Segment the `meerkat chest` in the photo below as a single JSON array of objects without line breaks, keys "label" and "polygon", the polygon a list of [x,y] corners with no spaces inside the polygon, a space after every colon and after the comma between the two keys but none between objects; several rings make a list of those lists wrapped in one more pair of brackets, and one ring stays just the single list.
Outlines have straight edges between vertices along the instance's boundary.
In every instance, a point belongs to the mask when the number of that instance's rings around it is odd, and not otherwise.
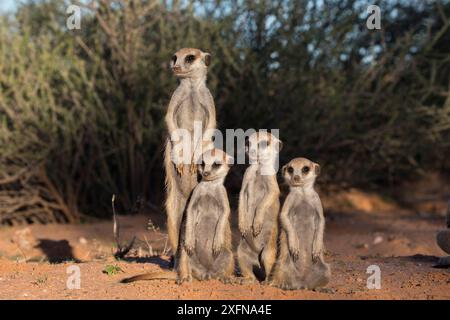
[{"label": "meerkat chest", "polygon": [[209,193],[205,193],[199,197],[195,205],[195,210],[194,211],[196,215],[194,218],[197,226],[205,230],[205,231],[214,229],[217,222],[218,221],[223,210],[221,203],[214,194]]},{"label": "meerkat chest", "polygon": [[253,198],[256,203],[258,203],[265,197],[267,192],[264,177],[263,177],[259,174],[255,173],[254,178],[249,181],[249,188],[248,193],[249,191],[249,196]]},{"label": "meerkat chest", "polygon": [[202,96],[199,91],[195,90],[189,90],[185,96],[185,98],[179,107],[176,118],[177,122],[179,128],[183,128],[188,130],[193,131],[196,124],[201,128],[203,128],[205,122],[206,114],[205,110],[202,106],[203,102],[202,100]]},{"label": "meerkat chest", "polygon": [[201,182],[196,186],[195,198],[190,201],[194,201],[194,206],[196,210],[193,210],[199,215],[203,215],[206,211],[209,215],[211,213],[215,215],[222,210],[223,210],[222,206],[222,202],[220,196],[221,194],[218,186],[210,182]]},{"label": "meerkat chest", "polygon": [[289,211],[289,217],[294,221],[300,224],[305,225],[313,225],[315,220],[316,214],[316,210],[313,205],[310,201],[304,197],[299,197],[293,204]]}]

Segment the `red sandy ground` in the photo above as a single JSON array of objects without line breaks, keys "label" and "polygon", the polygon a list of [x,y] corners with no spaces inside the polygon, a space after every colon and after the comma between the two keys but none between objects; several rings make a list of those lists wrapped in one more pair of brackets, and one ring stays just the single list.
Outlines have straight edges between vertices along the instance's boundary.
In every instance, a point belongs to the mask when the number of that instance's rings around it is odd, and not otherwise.
[{"label": "red sandy ground", "polygon": [[[129,284],[118,283],[122,278],[145,272],[167,269],[168,256],[157,256],[164,250],[166,237],[164,231],[147,230],[148,216],[120,216],[122,241],[129,240],[135,234],[138,238],[130,258],[125,261],[115,261],[111,256],[114,246],[112,235],[112,223],[107,221],[77,225],[38,225],[0,228],[0,299],[450,299],[450,269],[437,269],[432,267],[439,256],[445,255],[435,244],[435,233],[444,227],[443,209],[439,209],[437,214],[420,214],[394,207],[378,205],[373,201],[367,200],[370,196],[360,199],[357,192],[352,192],[358,204],[353,210],[343,210],[338,213],[326,209],[327,223],[325,242],[327,250],[326,259],[332,266],[332,279],[328,286],[333,293],[324,293],[308,291],[286,291],[258,284],[250,285],[224,284],[215,280],[200,282],[185,283],[180,286],[169,280],[146,281]],[[81,290],[67,290],[67,266],[77,264],[81,271]],[[366,271],[370,265],[378,265],[381,269],[381,290],[368,290],[366,283],[369,276]],[[116,265],[124,271],[114,275],[108,275],[102,272],[107,265]],[[164,227],[164,214],[151,215],[153,223]],[[71,259],[71,262],[49,263],[60,259]],[[150,246],[155,256],[150,257]],[[233,221],[234,230],[237,224]]]}]

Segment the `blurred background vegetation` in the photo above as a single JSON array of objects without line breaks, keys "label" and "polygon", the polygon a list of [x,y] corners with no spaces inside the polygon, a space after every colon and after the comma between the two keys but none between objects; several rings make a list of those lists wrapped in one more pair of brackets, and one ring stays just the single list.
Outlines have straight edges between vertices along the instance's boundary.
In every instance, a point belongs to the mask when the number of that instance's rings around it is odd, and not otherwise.
[{"label": "blurred background vegetation", "polygon": [[[159,211],[164,198],[163,143],[166,134],[162,116],[177,82],[169,69],[170,56],[180,47],[197,47],[212,53],[213,58],[209,73],[208,85],[215,98],[219,128],[279,128],[284,147],[281,153],[281,164],[296,156],[305,156],[322,164],[324,185],[357,186],[389,193],[402,182],[417,178],[431,170],[447,174],[450,163],[450,1],[269,0],[163,0],[83,1],[81,30],[68,31],[66,27],[68,1],[59,0],[24,1],[13,14],[0,16],[0,224],[13,224],[27,222],[76,222],[86,215],[101,217],[110,217],[111,194],[117,194],[116,201],[123,212],[136,212],[147,206]],[[381,30],[368,30],[366,26],[366,7],[371,4],[380,5],[382,15]],[[238,165],[232,172],[229,182],[231,193],[238,193],[241,171],[246,168]]]}]

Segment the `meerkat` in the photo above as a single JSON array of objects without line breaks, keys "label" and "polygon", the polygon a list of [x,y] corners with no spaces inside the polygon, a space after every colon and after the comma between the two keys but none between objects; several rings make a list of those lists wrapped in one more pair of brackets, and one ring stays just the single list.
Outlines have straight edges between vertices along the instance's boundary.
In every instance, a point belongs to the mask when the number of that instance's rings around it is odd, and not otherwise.
[{"label": "meerkat", "polygon": [[[213,98],[206,84],[207,69],[211,60],[211,55],[195,48],[185,48],[176,52],[171,58],[171,69],[179,80],[179,85],[172,96],[166,113],[165,120],[169,136],[166,143],[165,153],[166,189],[167,194],[165,204],[167,216],[167,226],[169,241],[173,251],[177,250],[181,223],[187,201],[192,191],[197,184],[196,161],[195,155],[199,152],[201,147],[211,148],[212,138],[212,132],[216,127],[216,112]],[[191,138],[191,150],[182,150],[181,143],[175,139],[178,129],[187,130]],[[194,126],[196,122],[201,123],[203,136],[200,141],[194,141]],[[190,163],[174,163],[173,157],[184,157],[183,151],[188,153]],[[176,149],[181,150],[181,154],[177,154]]]},{"label": "meerkat", "polygon": [[279,198],[280,192],[277,181],[275,168],[266,168],[274,165],[283,143],[269,132],[256,132],[248,138],[248,153],[250,165],[245,172],[239,198],[238,212],[239,218],[239,227],[242,237],[238,246],[237,253],[238,264],[242,278],[241,283],[251,283],[257,280],[264,281],[270,273],[276,258],[278,230],[278,217],[280,205]]},{"label": "meerkat", "polygon": [[178,282],[190,281],[193,277],[200,280],[219,279],[225,282],[230,281],[234,270],[234,261],[231,246],[231,231],[229,219],[230,209],[227,193],[223,184],[233,159],[224,152],[218,149],[214,149],[203,153],[202,158],[202,163],[197,167],[202,178],[200,182],[195,188],[189,202],[186,213],[186,219],[184,236],[182,240],[183,246],[180,254]]},{"label": "meerkat", "polygon": [[320,172],[320,166],[305,158],[295,158],[282,168],[282,174],[290,189],[289,193],[282,207],[280,215],[281,232],[279,242],[279,253],[270,278],[269,283],[286,290],[307,289],[313,289],[324,286],[330,281],[330,266],[324,262],[323,253],[324,249],[323,240],[325,221],[321,201],[314,187],[315,181]]},{"label": "meerkat", "polygon": [[123,279],[122,284],[142,280],[176,279],[178,284],[194,279],[201,280],[218,279],[224,282],[230,282],[234,271],[234,262],[231,247],[231,230],[229,221],[230,209],[227,193],[223,183],[228,172],[231,161],[231,157],[222,151],[217,149],[206,151],[202,156],[202,163],[198,165],[198,170],[203,178],[195,188],[190,199],[182,225],[182,229],[175,265],[176,273],[172,271],[154,272]]},{"label": "meerkat", "polygon": [[[443,230],[439,232],[438,232],[436,237],[437,243],[442,250],[448,254],[450,254],[450,202],[449,200],[446,218],[447,230]],[[436,267],[450,267],[450,256],[446,256],[448,257],[442,257],[440,258]]]}]

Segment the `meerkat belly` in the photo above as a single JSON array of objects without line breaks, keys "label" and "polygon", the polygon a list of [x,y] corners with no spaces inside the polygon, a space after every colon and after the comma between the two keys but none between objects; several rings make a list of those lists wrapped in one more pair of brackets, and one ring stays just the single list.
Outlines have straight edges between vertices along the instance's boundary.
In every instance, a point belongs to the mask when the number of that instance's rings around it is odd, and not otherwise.
[{"label": "meerkat belly", "polygon": [[316,224],[316,214],[314,209],[308,202],[302,201],[293,208],[291,217],[292,223],[296,232],[298,239],[300,248],[300,252],[304,252],[307,256],[307,257],[311,257],[312,252],[312,248],[314,237],[314,233],[317,227]]},{"label": "meerkat belly", "polygon": [[256,176],[255,180],[252,181],[247,191],[247,209],[250,214],[251,214],[250,218],[253,220],[255,216],[258,206],[266,196],[266,191],[264,187],[264,185],[260,177]]},{"label": "meerkat belly", "polygon": [[195,231],[196,243],[196,254],[201,264],[207,267],[211,267],[214,261],[212,253],[213,243],[217,226],[219,221],[221,209],[219,204],[213,195],[204,195],[199,201],[199,206],[202,208],[208,208],[200,214],[196,223]]}]

